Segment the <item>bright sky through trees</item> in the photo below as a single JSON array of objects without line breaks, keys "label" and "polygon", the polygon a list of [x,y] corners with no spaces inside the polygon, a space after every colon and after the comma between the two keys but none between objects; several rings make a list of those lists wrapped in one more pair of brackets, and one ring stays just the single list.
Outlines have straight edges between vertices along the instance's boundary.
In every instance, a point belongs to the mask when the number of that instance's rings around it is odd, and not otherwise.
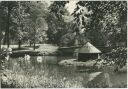
[{"label": "bright sky through trees", "polygon": [[77,4],[78,0],[71,0],[70,2],[69,0],[69,4],[68,2],[65,7],[69,12],[71,15],[76,7],[76,2]]}]

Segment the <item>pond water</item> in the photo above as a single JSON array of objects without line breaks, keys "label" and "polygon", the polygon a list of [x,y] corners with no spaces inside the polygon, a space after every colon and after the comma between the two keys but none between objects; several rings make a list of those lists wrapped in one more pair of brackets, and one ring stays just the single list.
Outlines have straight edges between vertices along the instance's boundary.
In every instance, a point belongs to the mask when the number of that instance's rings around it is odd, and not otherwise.
[{"label": "pond water", "polygon": [[[82,67],[75,67],[71,66],[65,67],[67,66],[62,66],[58,65],[58,62],[62,60],[67,59],[74,58],[72,57],[53,56],[42,56],[43,60],[41,63],[38,63],[37,61],[37,57],[35,56],[30,58],[30,62],[26,62],[28,63],[22,61],[22,58],[11,58],[11,59],[8,65],[8,69],[11,70],[16,71],[20,74],[29,74],[29,76],[45,76],[47,81],[57,86],[53,86],[55,87],[76,87],[80,88],[85,87],[108,87],[105,81],[104,73],[108,73],[110,78],[109,77],[111,84],[112,82],[112,87],[123,87],[119,85],[125,84],[124,85],[128,84],[127,83],[127,74],[125,73],[116,73],[111,70],[111,68],[107,69],[107,71],[101,70],[95,70]],[[91,78],[90,74],[95,73],[97,72],[101,72],[103,73],[91,81],[89,81],[90,76]]]}]

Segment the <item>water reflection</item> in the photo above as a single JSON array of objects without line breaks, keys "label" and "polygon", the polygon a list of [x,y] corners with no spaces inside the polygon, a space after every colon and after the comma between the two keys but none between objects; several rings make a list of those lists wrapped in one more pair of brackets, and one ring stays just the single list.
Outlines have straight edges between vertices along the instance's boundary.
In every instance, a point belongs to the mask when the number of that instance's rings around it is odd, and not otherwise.
[{"label": "water reflection", "polygon": [[[56,84],[62,82],[66,83],[64,85],[68,87],[70,87],[72,86],[68,84],[72,84],[72,85],[80,88],[83,87],[108,87],[108,85],[102,85],[107,83],[106,82],[104,75],[104,71],[98,70],[97,70],[94,68],[90,69],[85,67],[75,67],[71,66],[65,67],[67,66],[62,66],[58,65],[58,63],[61,59],[62,60],[69,58],[73,58],[71,57],[65,57],[49,56],[42,56],[42,62],[38,62],[37,59],[37,57],[31,57],[30,62],[26,62],[20,58],[20,60],[16,58],[11,59],[10,63],[9,61],[9,67],[7,67],[11,70],[20,71],[18,72],[29,74],[30,76],[37,75],[42,77],[44,76],[51,79],[52,80],[48,80],[51,81]],[[116,86],[119,82],[120,81],[127,82],[126,78],[126,74],[122,75],[124,76],[117,74],[117,75],[111,71],[106,72],[109,74],[112,80],[110,81]],[[103,73],[95,79],[91,81],[88,81],[89,77],[90,74],[95,72],[99,72],[100,71]],[[69,82],[71,83],[68,83]]]}]

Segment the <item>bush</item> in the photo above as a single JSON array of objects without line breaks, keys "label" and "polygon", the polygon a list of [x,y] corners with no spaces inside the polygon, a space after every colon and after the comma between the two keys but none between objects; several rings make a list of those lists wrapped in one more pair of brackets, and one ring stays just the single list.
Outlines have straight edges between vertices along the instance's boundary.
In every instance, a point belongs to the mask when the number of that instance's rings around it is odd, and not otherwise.
[{"label": "bush", "polygon": [[121,67],[124,67],[122,66],[126,65],[127,59],[127,48],[125,47],[120,47],[113,49],[108,55],[110,59],[112,59],[115,63],[117,65]]}]

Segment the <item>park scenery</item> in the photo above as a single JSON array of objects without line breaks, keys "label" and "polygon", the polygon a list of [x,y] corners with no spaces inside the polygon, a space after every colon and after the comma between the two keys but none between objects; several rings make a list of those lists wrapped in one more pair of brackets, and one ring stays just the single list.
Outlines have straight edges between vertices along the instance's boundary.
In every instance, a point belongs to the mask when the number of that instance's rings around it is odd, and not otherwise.
[{"label": "park scenery", "polygon": [[56,1],[45,0],[41,1],[0,1],[0,74],[1,88],[127,88],[127,1],[101,1],[88,1],[76,0]]}]

